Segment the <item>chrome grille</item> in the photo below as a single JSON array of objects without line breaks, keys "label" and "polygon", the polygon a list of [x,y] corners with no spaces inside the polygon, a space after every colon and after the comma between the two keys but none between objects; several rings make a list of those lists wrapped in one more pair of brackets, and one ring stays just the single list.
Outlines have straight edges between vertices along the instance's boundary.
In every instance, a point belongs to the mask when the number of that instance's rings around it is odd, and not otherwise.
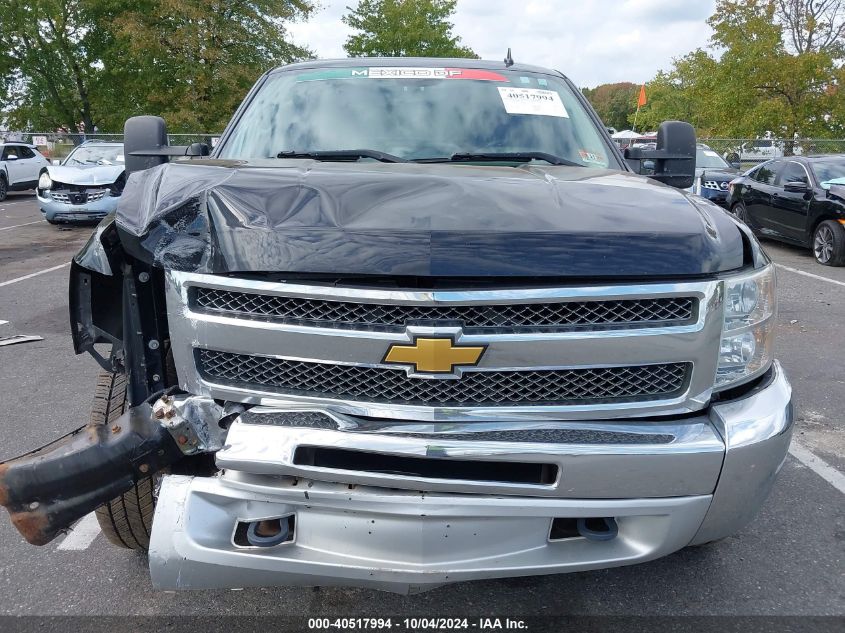
[{"label": "chrome grille", "polygon": [[685,389],[690,363],[671,363],[633,366],[571,369],[465,372],[460,379],[449,380],[409,378],[404,370],[309,362],[205,349],[198,349],[197,365],[205,380],[243,387],[262,387],[296,395],[432,406],[500,405],[517,404],[572,404],[664,398],[681,393]]},{"label": "chrome grille", "polygon": [[93,202],[102,199],[108,191],[104,190],[92,190],[85,192],[51,191],[51,198],[57,202],[73,204],[83,204],[87,202]]},{"label": "chrome grille", "polygon": [[193,307],[204,311],[230,313],[235,315],[267,318],[291,322],[308,322],[326,326],[390,327],[401,328],[407,324],[431,322],[448,322],[461,324],[466,331],[482,328],[559,328],[587,326],[662,325],[688,323],[696,318],[697,300],[693,297],[676,297],[536,303],[454,305],[414,305],[348,302],[250,293],[197,286],[192,301]]}]

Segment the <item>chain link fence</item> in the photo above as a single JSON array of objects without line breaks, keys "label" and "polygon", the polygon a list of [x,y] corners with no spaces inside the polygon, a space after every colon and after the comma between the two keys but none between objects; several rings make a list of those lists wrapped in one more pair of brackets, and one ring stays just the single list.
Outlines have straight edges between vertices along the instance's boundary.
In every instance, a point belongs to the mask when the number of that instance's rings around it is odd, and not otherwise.
[{"label": "chain link fence", "polygon": [[[14,141],[27,143],[37,146],[40,152],[50,160],[63,160],[75,147],[84,142],[89,141],[114,142],[123,143],[123,134],[95,133],[91,134],[55,132],[21,132],[0,130],[0,142]],[[220,137],[220,133],[190,133],[188,134],[168,134],[168,144],[173,145],[189,145],[193,143],[205,143],[212,148]]]},{"label": "chain link fence", "polygon": [[845,139],[742,139],[720,138],[700,138],[699,142],[705,144],[724,158],[730,162],[739,162],[745,167],[771,159],[794,155],[803,156],[822,154],[845,154]]}]

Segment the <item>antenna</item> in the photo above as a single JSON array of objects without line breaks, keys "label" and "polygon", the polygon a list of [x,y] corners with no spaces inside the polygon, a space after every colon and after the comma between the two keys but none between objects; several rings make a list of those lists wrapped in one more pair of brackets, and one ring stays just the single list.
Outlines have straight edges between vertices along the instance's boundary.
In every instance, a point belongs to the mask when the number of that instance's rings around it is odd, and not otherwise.
[{"label": "antenna", "polygon": [[504,60],[505,66],[509,68],[510,67],[514,65],[514,61],[511,54],[511,50],[510,46],[507,50],[507,54],[505,59]]}]

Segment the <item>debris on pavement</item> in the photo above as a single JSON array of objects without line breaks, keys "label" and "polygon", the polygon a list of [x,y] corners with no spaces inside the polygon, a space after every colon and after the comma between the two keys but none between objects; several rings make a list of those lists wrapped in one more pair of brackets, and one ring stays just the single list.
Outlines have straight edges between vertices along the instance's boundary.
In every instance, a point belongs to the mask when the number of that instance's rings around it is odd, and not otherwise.
[{"label": "debris on pavement", "polygon": [[30,342],[39,341],[43,340],[43,337],[30,335],[13,335],[15,336],[0,337],[0,346],[5,346],[17,344]]}]

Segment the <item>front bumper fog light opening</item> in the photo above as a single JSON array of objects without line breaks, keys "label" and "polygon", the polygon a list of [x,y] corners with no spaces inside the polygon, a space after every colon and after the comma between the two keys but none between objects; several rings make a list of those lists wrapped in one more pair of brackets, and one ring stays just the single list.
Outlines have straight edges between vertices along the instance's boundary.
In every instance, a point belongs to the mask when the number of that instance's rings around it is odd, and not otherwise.
[{"label": "front bumper fog light opening", "polygon": [[614,517],[584,517],[580,518],[554,518],[552,521],[548,541],[555,542],[578,537],[582,537],[592,541],[610,541],[618,536],[618,525]]},{"label": "front bumper fog light opening", "polygon": [[282,517],[268,518],[249,521],[237,521],[233,541],[236,547],[265,548],[293,542],[295,534],[295,514]]}]

